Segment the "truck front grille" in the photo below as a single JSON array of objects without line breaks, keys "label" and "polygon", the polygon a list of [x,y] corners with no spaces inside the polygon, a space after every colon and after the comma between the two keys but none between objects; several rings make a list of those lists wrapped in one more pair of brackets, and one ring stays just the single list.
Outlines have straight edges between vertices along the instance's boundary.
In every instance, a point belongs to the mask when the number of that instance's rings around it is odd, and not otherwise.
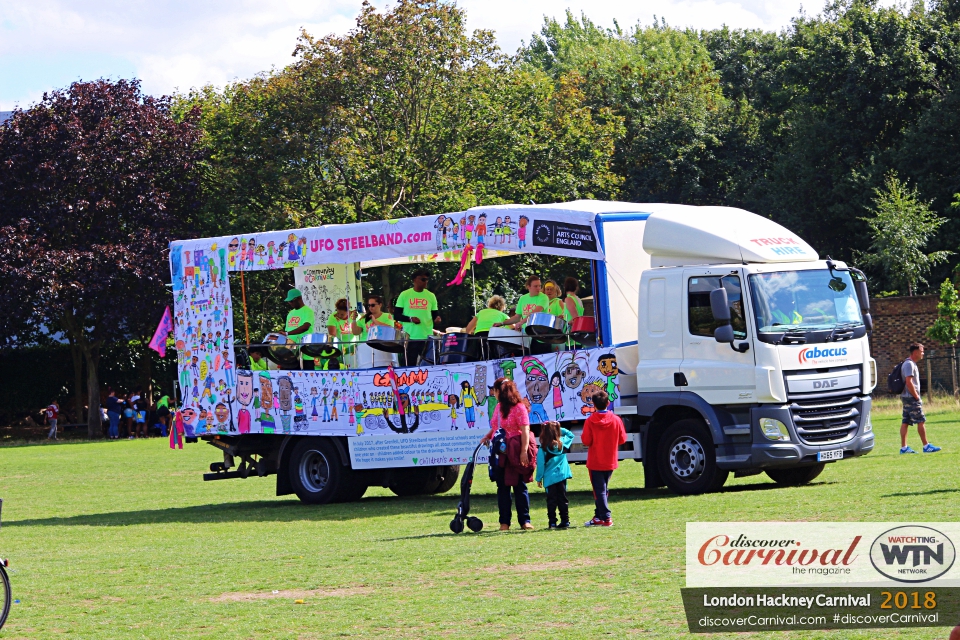
[{"label": "truck front grille", "polygon": [[807,444],[816,445],[832,444],[847,441],[854,437],[857,431],[860,401],[856,395],[836,398],[801,400],[795,400],[790,406],[795,428],[800,439]]}]

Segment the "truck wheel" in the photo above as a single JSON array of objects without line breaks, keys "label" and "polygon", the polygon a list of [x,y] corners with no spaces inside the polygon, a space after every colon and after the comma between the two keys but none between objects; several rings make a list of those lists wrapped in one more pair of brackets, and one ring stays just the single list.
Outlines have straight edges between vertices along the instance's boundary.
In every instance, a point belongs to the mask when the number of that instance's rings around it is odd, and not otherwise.
[{"label": "truck wheel", "polygon": [[658,456],[660,475],[670,490],[682,495],[694,495],[720,490],[728,476],[728,471],[719,469],[716,464],[716,452],[712,438],[705,424],[698,419],[684,419],[673,424],[660,436]]},{"label": "truck wheel", "polygon": [[334,501],[345,486],[346,477],[348,469],[341,464],[338,453],[332,443],[326,442],[324,438],[302,438],[291,452],[288,470],[290,482],[294,492],[303,503],[310,504],[324,504]]},{"label": "truck wheel", "polygon": [[818,477],[825,467],[825,462],[811,466],[794,468],[774,469],[766,470],[766,474],[776,483],[785,486],[797,486],[806,484]]},{"label": "truck wheel", "polygon": [[397,470],[394,474],[393,479],[389,486],[390,490],[398,496],[404,497],[435,493],[441,485],[444,476],[439,472],[440,467],[419,467]]},{"label": "truck wheel", "polygon": [[460,465],[452,465],[446,466],[438,467],[438,475],[442,476],[440,483],[436,489],[431,493],[438,494],[445,493],[455,486],[460,474]]}]

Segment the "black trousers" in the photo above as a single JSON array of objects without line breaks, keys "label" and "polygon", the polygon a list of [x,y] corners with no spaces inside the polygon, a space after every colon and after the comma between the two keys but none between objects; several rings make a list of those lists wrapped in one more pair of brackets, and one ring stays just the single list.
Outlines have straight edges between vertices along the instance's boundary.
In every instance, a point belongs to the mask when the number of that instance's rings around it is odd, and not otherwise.
[{"label": "black trousers", "polygon": [[546,499],[547,503],[549,524],[557,524],[557,511],[559,510],[560,523],[569,523],[568,501],[566,491],[567,480],[550,485],[546,487]]},{"label": "black trousers", "polygon": [[401,366],[412,367],[417,365],[418,360],[424,349],[427,342],[427,340],[409,340],[406,344],[404,356],[404,362],[401,363]]}]

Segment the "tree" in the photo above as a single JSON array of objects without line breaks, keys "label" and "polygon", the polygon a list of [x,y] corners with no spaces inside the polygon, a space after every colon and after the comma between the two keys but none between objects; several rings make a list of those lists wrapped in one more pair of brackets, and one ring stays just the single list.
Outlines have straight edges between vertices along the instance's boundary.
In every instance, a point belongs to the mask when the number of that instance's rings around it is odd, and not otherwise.
[{"label": "tree", "polygon": [[551,75],[558,82],[573,73],[583,79],[578,84],[596,119],[602,122],[613,116],[623,120],[622,134],[617,138],[612,169],[623,179],[622,194],[627,200],[683,202],[693,204],[720,204],[729,186],[724,158],[724,140],[733,125],[728,119],[732,115],[707,50],[695,32],[674,29],[662,24],[645,27],[603,29],[583,15],[577,20],[569,10],[563,23],[548,17],[541,31],[519,55],[527,64]]},{"label": "tree", "polygon": [[[45,94],[41,102],[26,110],[17,110],[0,131],[0,253],[0,301],[23,320],[59,331],[82,353],[87,372],[88,430],[90,437],[101,436],[98,361],[101,348],[110,343],[149,335],[159,318],[169,274],[166,257],[169,240],[187,233],[198,209],[198,132],[191,116],[179,123],[171,117],[169,99],[143,96],[138,81],[113,81],[75,82],[69,88]],[[16,326],[4,321],[0,326],[8,339]]]},{"label": "tree", "polygon": [[960,338],[960,298],[950,279],[946,279],[941,283],[940,292],[940,299],[937,306],[938,318],[926,332],[928,337],[940,343],[951,347],[951,356],[952,390],[954,395],[958,394],[956,352],[955,346]]},{"label": "tree", "polygon": [[920,201],[916,188],[910,189],[893,174],[889,174],[885,181],[885,189],[875,189],[874,207],[875,217],[864,219],[871,231],[870,253],[862,255],[865,264],[881,269],[893,285],[906,287],[909,295],[914,295],[918,283],[926,283],[925,276],[933,266],[946,260],[953,252],[939,251],[924,254],[924,249],[939,227],[947,221],[933,213],[926,202]]}]

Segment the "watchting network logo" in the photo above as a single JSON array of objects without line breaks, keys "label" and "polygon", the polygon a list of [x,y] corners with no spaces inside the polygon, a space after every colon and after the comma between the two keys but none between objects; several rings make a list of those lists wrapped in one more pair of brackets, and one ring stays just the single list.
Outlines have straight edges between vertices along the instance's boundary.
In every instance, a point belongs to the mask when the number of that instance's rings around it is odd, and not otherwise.
[{"label": "watchting network logo", "polygon": [[912,583],[928,582],[941,576],[950,570],[956,558],[956,549],[951,540],[941,532],[925,526],[910,525],[893,528],[878,536],[870,547],[870,560],[876,570],[886,577],[899,582]]}]

